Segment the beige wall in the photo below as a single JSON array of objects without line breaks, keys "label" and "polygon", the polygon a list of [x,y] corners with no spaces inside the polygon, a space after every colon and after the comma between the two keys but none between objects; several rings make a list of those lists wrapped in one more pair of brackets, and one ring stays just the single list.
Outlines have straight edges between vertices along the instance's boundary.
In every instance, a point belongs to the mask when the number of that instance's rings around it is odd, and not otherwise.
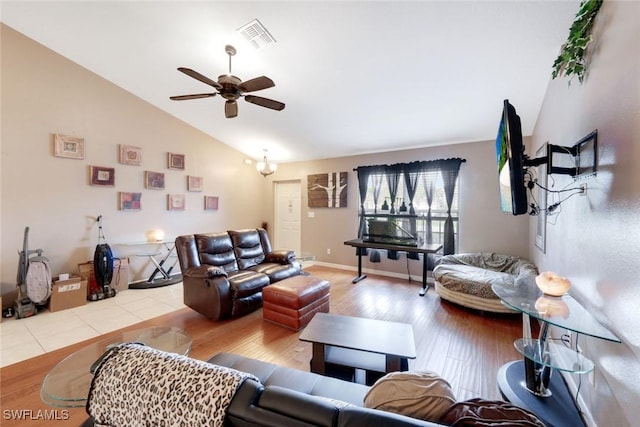
[{"label": "beige wall", "polygon": [[[30,226],[30,248],[43,248],[55,274],[76,271],[77,263],[92,259],[99,232],[94,219],[101,213],[107,240],[117,254],[125,255],[133,251],[114,244],[147,240],[149,230],[162,228],[170,238],[183,233],[214,231],[261,225],[262,177],[251,167],[243,164],[243,155],[154,107],[3,25],[2,30],[2,61],[1,200],[1,269],[2,293],[15,290],[18,253],[22,248],[24,227]],[[87,147],[84,161],[53,157],[52,133],[59,133],[83,137]],[[89,165],[115,167],[117,184],[112,189],[88,185]],[[143,163],[141,167],[118,164],[118,144],[136,145],[142,148]],[[138,212],[122,212],[117,209],[118,191],[142,192],[142,210]],[[145,170],[165,172],[165,190],[144,190],[143,175]],[[166,208],[167,193],[186,194],[186,212],[169,212]],[[186,171],[168,170],[166,166],[167,151],[186,155]],[[135,280],[148,277],[150,263],[139,257],[132,260],[131,267]],[[186,192],[186,175],[204,176],[204,193]],[[204,194],[220,196],[220,210],[203,211]]]},{"label": "beige wall", "polygon": [[[568,87],[566,79],[553,80],[549,85],[533,136],[533,147],[539,147],[545,142],[570,146],[594,129],[598,129],[599,165],[597,176],[577,183],[587,183],[587,197],[576,196],[563,204],[561,213],[547,225],[547,250],[545,255],[531,244],[531,258],[544,270],[552,270],[570,278],[573,283],[573,293],[600,321],[611,328],[622,340],[624,344],[616,344],[581,336],[579,344],[596,364],[594,390],[587,376],[583,376],[582,387],[588,409],[592,410],[599,425],[604,426],[637,425],[640,418],[640,315],[638,309],[640,305],[640,172],[640,51],[629,43],[640,38],[640,2],[606,1],[602,7],[594,31],[595,41],[587,78],[582,85],[575,81]],[[556,188],[574,185],[570,178],[554,175]],[[531,221],[532,243],[535,222]]]},{"label": "beige wall", "polygon": [[[494,141],[480,142],[382,153],[287,164],[281,165],[273,180],[301,179],[303,192],[302,215],[302,251],[316,255],[319,261],[337,264],[355,266],[357,261],[354,249],[343,245],[344,240],[357,238],[359,200],[357,176],[353,169],[359,166],[458,157],[467,159],[460,167],[460,225],[459,252],[490,251],[526,256],[528,252],[528,219],[500,213]],[[348,208],[307,208],[306,175],[348,170]],[[403,254],[400,260],[392,261],[383,256],[381,263],[371,263],[364,257],[363,268],[406,274],[406,261]],[[421,280],[422,262],[410,260],[410,271],[413,278]],[[266,200],[269,205],[269,221],[273,222],[273,198],[270,194]],[[501,111],[497,108],[496,129]],[[309,211],[314,211],[315,218],[308,218]],[[331,249],[331,255],[326,255],[327,249]]]},{"label": "beige wall", "polygon": [[[599,15],[589,75],[583,86],[575,82],[568,88],[565,79],[551,81],[533,136],[530,153],[545,142],[569,146],[595,128],[599,129],[600,165],[598,176],[587,180],[588,196],[569,199],[547,230],[547,251],[544,255],[534,245],[535,220],[502,215],[499,211],[492,141],[279,165],[278,172],[265,180],[242,162],[244,156],[2,25],[2,83],[0,276],[3,294],[15,288],[15,273],[25,225],[31,227],[30,246],[43,248],[56,274],[74,269],[76,264],[91,258],[98,234],[92,218],[102,213],[109,243],[144,240],[149,229],[164,228],[169,236],[196,231],[211,231],[258,225],[264,220],[273,225],[272,180],[301,180],[304,194],[307,175],[332,171],[349,171],[349,206],[344,209],[313,209],[316,218],[308,218],[305,196],[302,205],[302,250],[317,255],[320,261],[355,266],[354,250],[341,243],[356,236],[358,202],[357,181],[353,168],[362,165],[453,157],[467,158],[461,169],[460,251],[490,250],[528,256],[542,268],[557,271],[573,280],[575,295],[600,319],[622,338],[623,345],[582,337],[579,343],[596,363],[594,391],[585,376],[582,387],[587,404],[600,425],[632,425],[639,418],[640,338],[640,289],[637,269],[640,265],[640,181],[639,162],[640,116],[639,53],[629,44],[640,39],[640,3],[606,1]],[[51,133],[62,133],[85,137],[87,147],[85,161],[52,157]],[[116,188],[99,188],[88,186],[88,165],[116,167]],[[117,164],[117,144],[140,145],[143,149],[143,167],[134,167]],[[130,213],[117,211],[117,191],[142,191],[143,211]],[[144,190],[142,182],[143,170],[164,171],[167,176],[167,191]],[[165,199],[167,192],[184,192],[187,196],[187,212],[166,212]],[[165,170],[167,151],[187,154],[187,171],[180,172]],[[187,173],[205,177],[205,193],[186,193],[185,182]],[[202,194],[220,195],[220,210],[214,213],[202,211]],[[404,273],[407,265],[402,261],[389,261],[365,267]],[[146,277],[148,265],[139,266],[137,278]],[[572,183],[565,178],[555,177],[557,187]],[[419,278],[420,268],[412,263],[411,274]]]}]

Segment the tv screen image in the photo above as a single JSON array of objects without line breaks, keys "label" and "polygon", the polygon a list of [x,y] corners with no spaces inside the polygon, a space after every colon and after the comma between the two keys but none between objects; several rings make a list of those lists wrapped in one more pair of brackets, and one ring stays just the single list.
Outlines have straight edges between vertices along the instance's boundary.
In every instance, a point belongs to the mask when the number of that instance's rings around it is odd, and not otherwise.
[{"label": "tv screen image", "polygon": [[520,118],[517,114],[515,109],[508,101],[504,99],[503,110],[496,140],[496,150],[499,182],[501,205],[501,210],[506,213],[517,215],[526,213],[528,208],[526,189],[524,179],[525,171],[523,167],[524,153]]}]

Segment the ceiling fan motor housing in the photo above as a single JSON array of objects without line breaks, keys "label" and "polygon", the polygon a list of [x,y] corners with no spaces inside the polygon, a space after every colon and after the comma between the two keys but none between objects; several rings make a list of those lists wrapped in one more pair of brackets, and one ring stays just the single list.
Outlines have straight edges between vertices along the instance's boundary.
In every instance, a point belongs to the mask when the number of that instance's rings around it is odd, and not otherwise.
[{"label": "ceiling fan motor housing", "polygon": [[220,75],[218,78],[218,82],[223,88],[219,90],[219,94],[224,98],[228,100],[237,100],[241,95],[238,85],[243,82],[237,77],[232,75]]}]

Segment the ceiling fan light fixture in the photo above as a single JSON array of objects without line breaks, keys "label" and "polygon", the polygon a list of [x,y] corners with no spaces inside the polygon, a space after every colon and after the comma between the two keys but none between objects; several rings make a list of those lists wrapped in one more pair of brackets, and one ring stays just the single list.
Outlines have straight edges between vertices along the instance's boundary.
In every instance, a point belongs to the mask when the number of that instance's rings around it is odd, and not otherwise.
[{"label": "ceiling fan light fixture", "polygon": [[263,160],[257,163],[256,167],[259,173],[263,175],[265,177],[270,175],[274,173],[277,169],[277,164],[271,163],[268,161],[267,156],[267,150],[264,150],[264,153]]}]

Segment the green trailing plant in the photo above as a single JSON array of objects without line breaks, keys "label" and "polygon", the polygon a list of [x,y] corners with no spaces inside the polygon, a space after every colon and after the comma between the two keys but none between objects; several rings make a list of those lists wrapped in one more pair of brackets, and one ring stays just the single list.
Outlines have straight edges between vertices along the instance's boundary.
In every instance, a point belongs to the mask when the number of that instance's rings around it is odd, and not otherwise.
[{"label": "green trailing plant", "polygon": [[562,47],[559,55],[554,62],[552,76],[553,79],[563,75],[570,78],[569,83],[574,76],[577,76],[580,83],[582,83],[584,79],[586,69],[585,58],[585,53],[588,46],[592,40],[591,30],[596,17],[604,0],[586,0],[581,3],[580,8],[570,28],[569,37]]}]

